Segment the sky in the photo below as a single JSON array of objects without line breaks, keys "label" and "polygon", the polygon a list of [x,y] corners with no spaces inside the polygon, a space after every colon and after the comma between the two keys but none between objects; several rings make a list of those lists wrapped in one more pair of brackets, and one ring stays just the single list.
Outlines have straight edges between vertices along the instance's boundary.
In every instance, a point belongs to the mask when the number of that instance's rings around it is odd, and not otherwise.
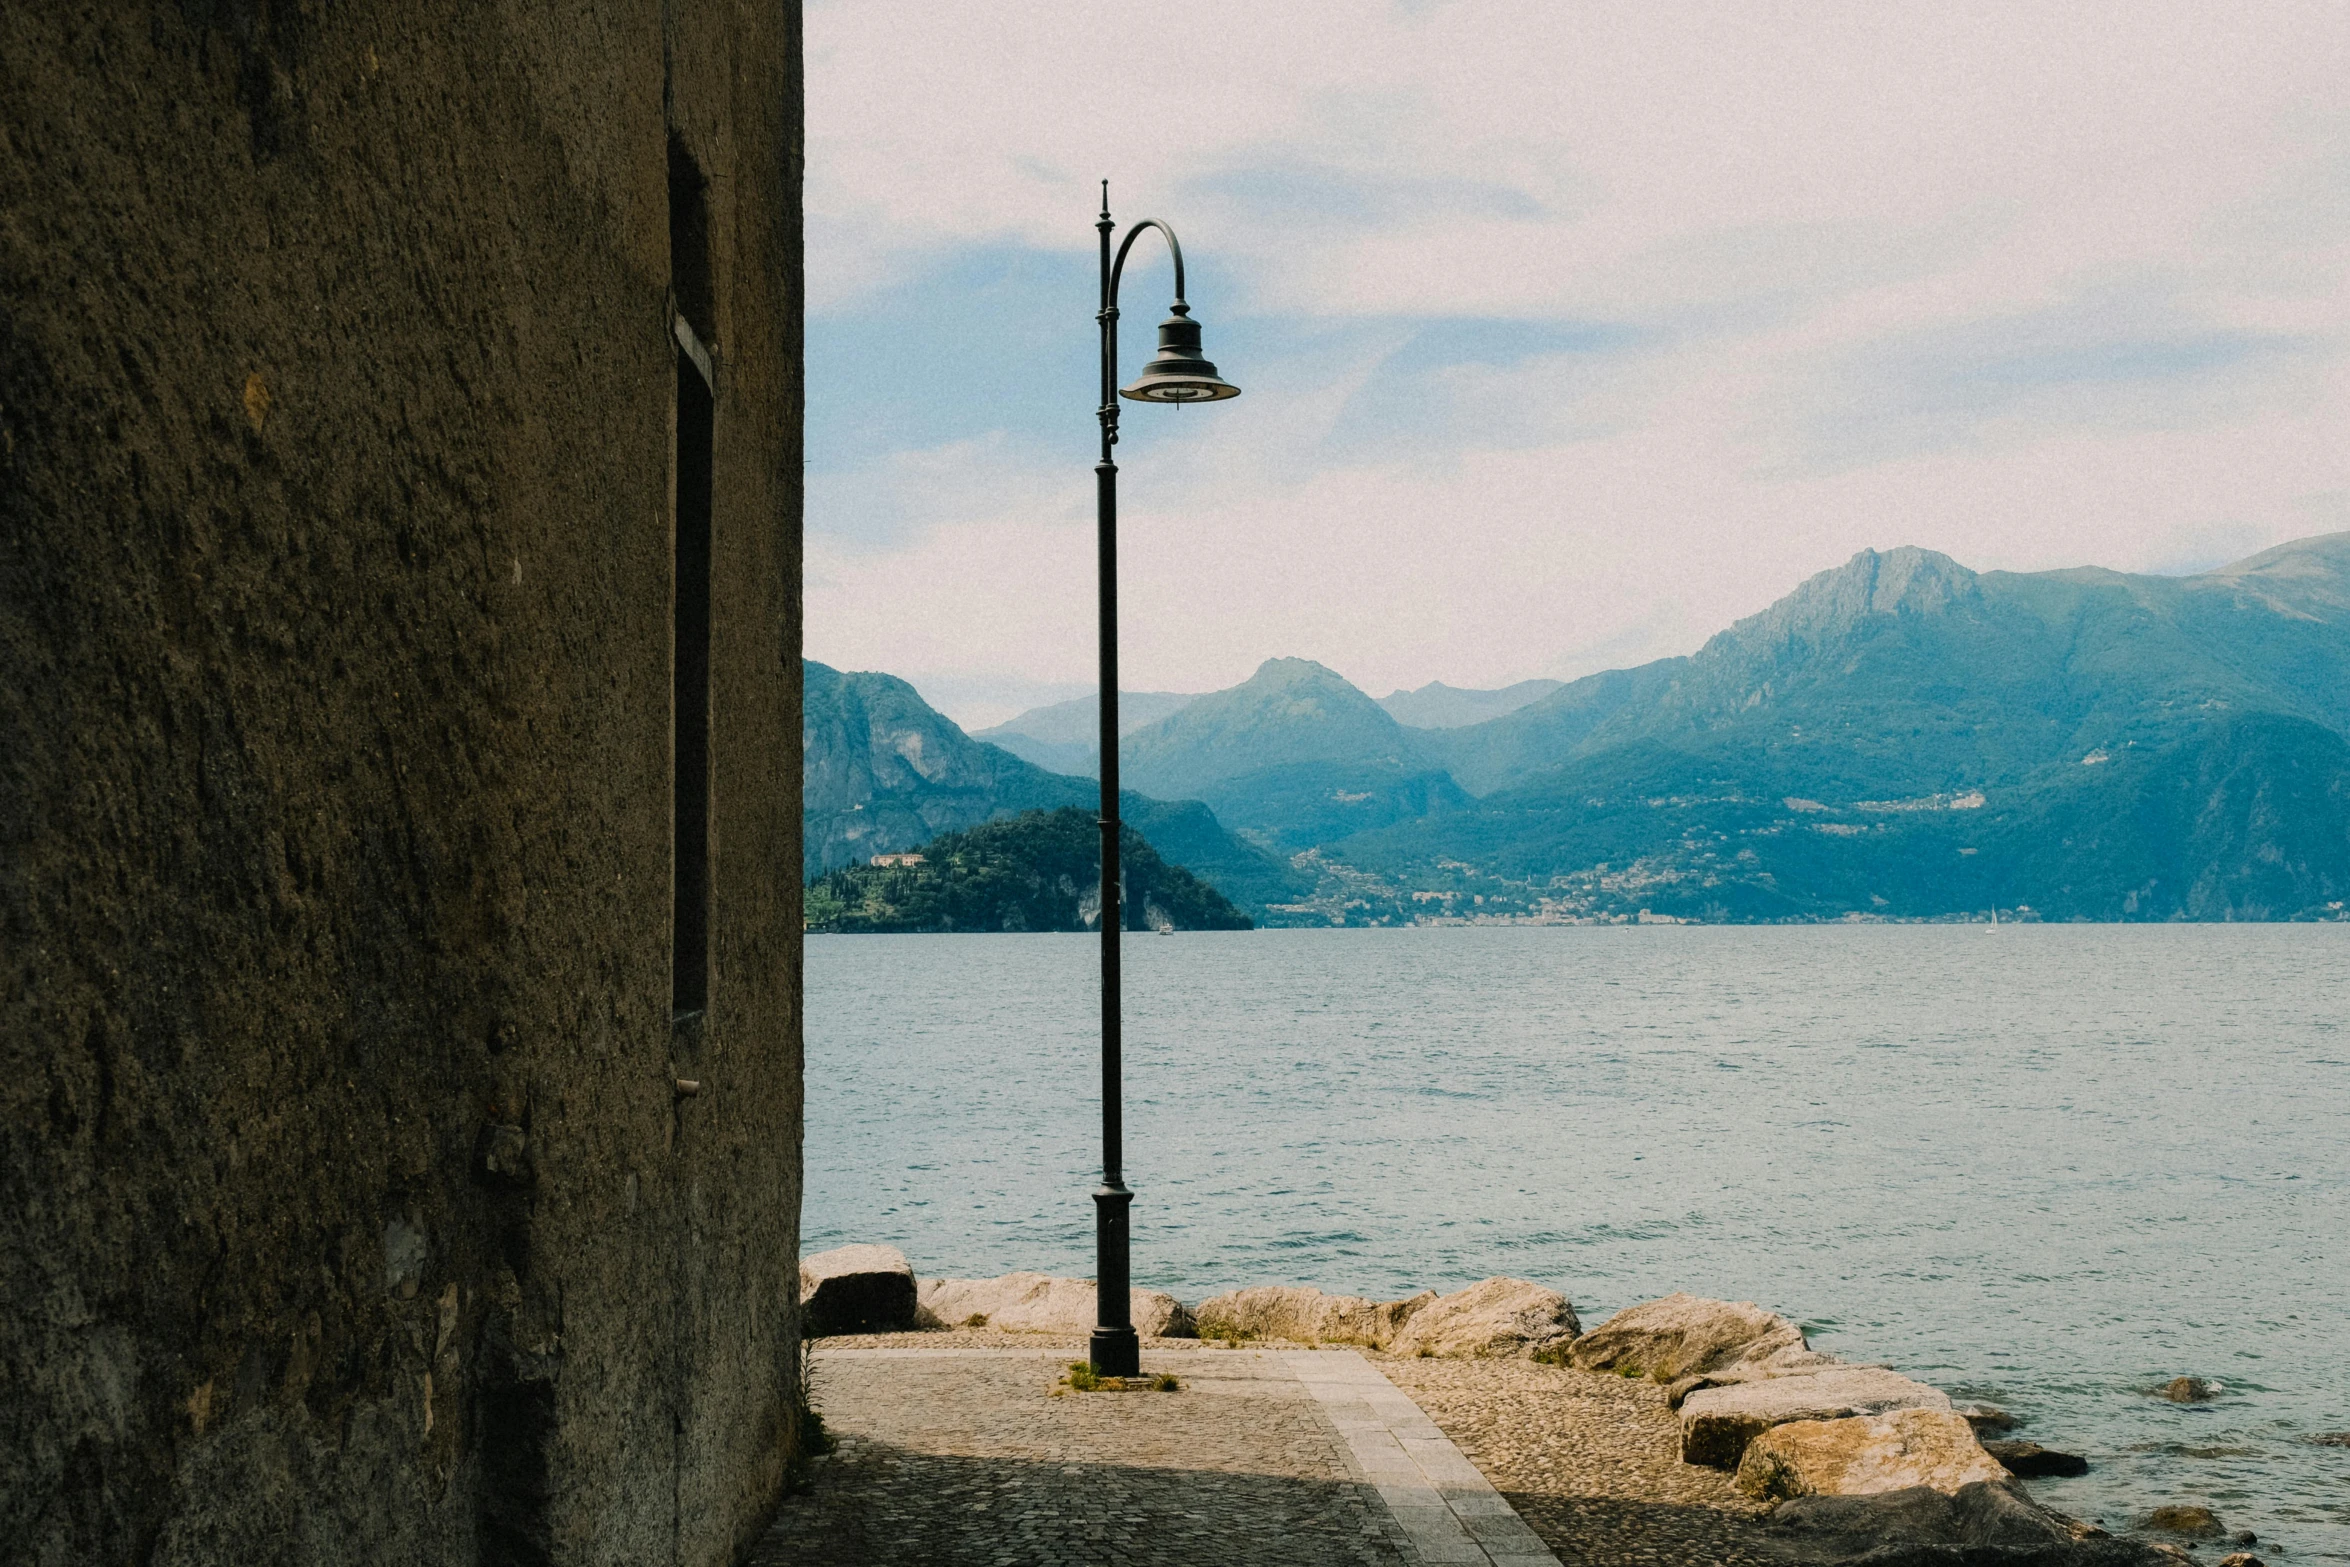
[{"label": "sky", "polygon": [[[1198,692],[1237,684],[1269,656],[1317,658],[1376,696],[1433,680],[1479,688],[1678,655],[1862,549],[1921,544],[1977,569],[2193,572],[2299,536],[2350,529],[2350,3],[2091,3],[1519,4],[1504,0],[1142,5],[816,0],[807,20],[807,656],[901,676],[968,728],[1091,690],[1095,672],[1094,501],[1098,182],[1121,224],[1158,217],[1179,234],[1205,351],[1244,395],[1204,408],[1125,404],[1119,444],[1122,686]],[[1121,380],[1139,372],[1171,294],[1165,251],[1146,233],[1123,282]]]}]

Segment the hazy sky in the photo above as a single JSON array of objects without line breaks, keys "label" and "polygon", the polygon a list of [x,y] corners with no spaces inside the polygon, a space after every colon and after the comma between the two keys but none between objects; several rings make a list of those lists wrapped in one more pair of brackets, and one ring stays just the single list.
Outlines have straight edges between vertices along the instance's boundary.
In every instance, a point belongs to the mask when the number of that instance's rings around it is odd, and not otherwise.
[{"label": "hazy sky", "polygon": [[[901,675],[966,724],[1091,688],[1097,180],[1108,176],[1118,219],[1164,218],[1180,233],[1206,350],[1245,395],[1205,409],[1127,405],[1121,446],[1124,683],[1201,691],[1236,683],[1270,655],[1316,657],[1370,691],[1572,675],[1681,651],[1861,548],[1924,544],[1977,568],[2190,571],[2297,536],[2350,528],[2350,4],[1623,3],[940,4],[851,0],[808,7],[808,656]],[[1171,279],[1147,235],[1124,285],[1123,379],[1148,357]]]}]

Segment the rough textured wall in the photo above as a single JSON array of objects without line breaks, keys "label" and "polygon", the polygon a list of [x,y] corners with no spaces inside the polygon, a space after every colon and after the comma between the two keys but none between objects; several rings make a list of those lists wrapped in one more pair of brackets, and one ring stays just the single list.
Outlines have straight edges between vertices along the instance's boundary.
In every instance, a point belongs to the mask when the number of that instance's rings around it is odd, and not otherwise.
[{"label": "rough textured wall", "polygon": [[[558,7],[423,0],[125,2],[0,7],[0,1296],[0,1561],[726,1563],[759,1526],[789,1459],[799,1184],[799,107],[797,7],[626,0]],[[672,458],[671,193],[679,167],[703,179],[705,278],[686,289],[719,354],[713,492],[711,998],[698,1027],[670,1019]]]}]

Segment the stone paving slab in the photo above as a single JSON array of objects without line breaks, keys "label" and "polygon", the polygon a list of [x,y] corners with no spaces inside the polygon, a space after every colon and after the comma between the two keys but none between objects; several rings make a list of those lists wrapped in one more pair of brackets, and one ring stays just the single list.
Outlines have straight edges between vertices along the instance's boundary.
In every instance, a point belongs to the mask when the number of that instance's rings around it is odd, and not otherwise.
[{"label": "stone paving slab", "polygon": [[1352,1351],[1283,1353],[1281,1360],[1312,1393],[1424,1563],[1459,1563],[1466,1567],[1558,1567],[1557,1560],[1505,1500],[1427,1415],[1375,1366]]},{"label": "stone paving slab", "polygon": [[927,1567],[1073,1567],[1131,1563],[1143,1567],[1400,1567],[1417,1562],[1479,1567],[1558,1567],[1553,1556],[1411,1399],[1352,1351],[1148,1350],[1143,1370],[1176,1374],[1182,1391],[1052,1394],[1072,1351],[1067,1348],[823,1346],[815,1355],[814,1397],[841,1446],[804,1493],[789,1500],[751,1560],[758,1567],[923,1563]]}]

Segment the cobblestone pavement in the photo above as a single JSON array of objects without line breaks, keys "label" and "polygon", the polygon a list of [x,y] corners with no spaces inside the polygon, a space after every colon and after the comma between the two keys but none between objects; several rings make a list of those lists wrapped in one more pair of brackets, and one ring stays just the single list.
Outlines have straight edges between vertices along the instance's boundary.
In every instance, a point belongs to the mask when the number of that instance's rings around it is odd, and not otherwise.
[{"label": "cobblestone pavement", "polygon": [[1727,1473],[1679,1462],[1677,1422],[1661,1388],[1642,1382],[1514,1360],[1372,1359],[1469,1458],[1567,1567],[1682,1567],[1783,1567],[1784,1558],[1766,1549],[1753,1522],[1764,1510],[1735,1490]]},{"label": "cobblestone pavement", "polygon": [[1147,1350],[1145,1372],[1171,1371],[1182,1380],[1181,1391],[1052,1394],[1056,1380],[1082,1346],[1039,1347],[933,1349],[962,1335],[924,1334],[921,1350],[858,1349],[830,1340],[815,1355],[813,1395],[840,1444],[804,1493],[789,1499],[752,1559],[756,1567],[1064,1567],[1128,1564],[1151,1567],[1399,1567],[1414,1560],[1400,1527],[1356,1467],[1313,1394],[1272,1352]]}]

